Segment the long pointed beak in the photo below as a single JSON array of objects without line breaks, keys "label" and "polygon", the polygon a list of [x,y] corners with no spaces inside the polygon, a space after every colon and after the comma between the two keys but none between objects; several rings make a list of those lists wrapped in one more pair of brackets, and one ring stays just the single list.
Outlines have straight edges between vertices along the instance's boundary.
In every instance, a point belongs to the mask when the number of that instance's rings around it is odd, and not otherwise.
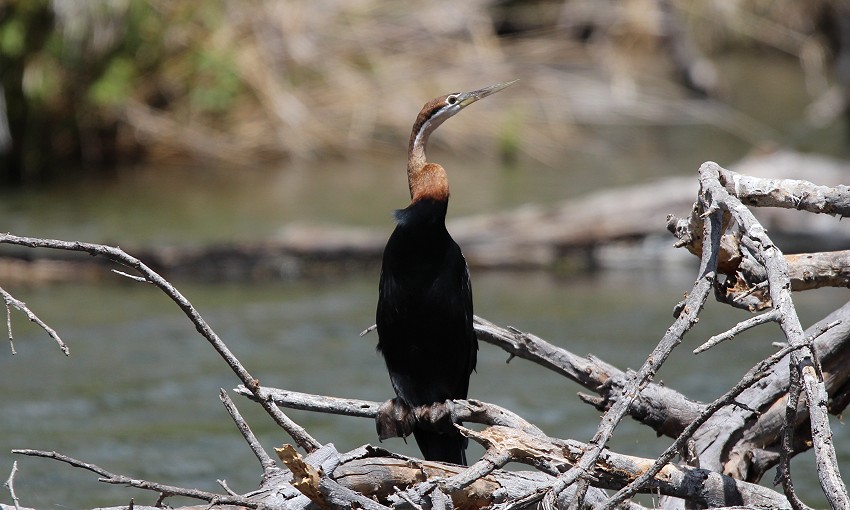
[{"label": "long pointed beak", "polygon": [[458,97],[458,103],[463,108],[479,100],[502,90],[514,84],[520,80],[514,80],[512,81],[493,85],[469,92],[461,93]]}]

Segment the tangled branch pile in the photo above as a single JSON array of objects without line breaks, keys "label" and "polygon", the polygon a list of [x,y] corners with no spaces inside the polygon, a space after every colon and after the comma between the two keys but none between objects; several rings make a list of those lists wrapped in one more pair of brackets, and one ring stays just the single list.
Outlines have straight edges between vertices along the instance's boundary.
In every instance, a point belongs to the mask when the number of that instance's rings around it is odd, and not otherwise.
[{"label": "tangled branch pile", "polygon": [[[689,216],[669,219],[669,228],[679,239],[678,243],[701,257],[695,286],[675,309],[675,319],[639,370],[625,372],[593,356],[580,357],[533,335],[476,319],[478,338],[568,377],[594,393],[581,398],[604,412],[596,433],[587,443],[550,437],[509,410],[474,400],[452,402],[456,420],[487,425],[481,432],[460,427],[462,432],[485,447],[484,457],[468,468],[417,460],[368,445],[346,453],[319,442],[280,409],[284,407],[373,418],[380,403],[304,394],[262,387],[178,290],[141,261],[114,247],[0,234],[0,244],[76,251],[104,257],[133,271],[121,275],[155,285],[168,295],[185,313],[243,383],[236,391],[258,402],[307,455],[287,445],[277,451],[282,467],[265,452],[225,392],[220,397],[263,468],[260,489],[249,494],[212,493],[135,479],[54,452],[15,450],[19,454],[52,458],[94,472],[104,481],[159,492],[158,506],[169,496],[181,495],[240,508],[302,509],[317,505],[322,508],[491,508],[501,510],[532,508],[643,508],[628,499],[638,493],[661,494],[664,508],[676,508],[682,501],[699,507],[808,508],[795,491],[791,467],[794,455],[814,447],[822,492],[833,508],[850,508],[847,492],[839,473],[828,415],[840,413],[848,403],[850,375],[846,368],[850,354],[850,302],[844,305],[804,332],[792,301],[788,262],[746,205],[792,208],[804,212],[850,216],[850,189],[844,186],[830,188],[803,181],[754,179],[706,162],[699,171],[700,192]],[[747,329],[775,321],[786,337],[775,353],[755,365],[714,402],[694,402],[674,389],[651,382],[674,348],[680,345],[710,296],[734,306],[766,311],[712,337],[693,352],[729,347],[720,344]],[[627,415],[674,440],[657,459],[634,458],[605,448],[616,426]],[[783,493],[756,484],[774,466]],[[38,319],[24,304],[2,291],[7,308],[15,307]],[[529,465],[534,471],[506,471],[501,468],[512,462]],[[7,483],[17,507],[13,472]],[[64,346],[57,333],[41,323],[60,345]]]}]

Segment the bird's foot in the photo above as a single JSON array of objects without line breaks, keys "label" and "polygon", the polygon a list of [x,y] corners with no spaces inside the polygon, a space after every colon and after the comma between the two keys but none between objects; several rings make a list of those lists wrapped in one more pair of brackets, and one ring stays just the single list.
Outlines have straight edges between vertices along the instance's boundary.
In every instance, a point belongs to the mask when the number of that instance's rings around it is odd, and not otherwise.
[{"label": "bird's foot", "polygon": [[454,415],[451,399],[446,401],[415,407],[413,411],[416,421],[420,427],[424,425],[425,427],[441,433],[451,433],[455,431],[453,415]]},{"label": "bird's foot", "polygon": [[396,437],[405,437],[411,434],[416,421],[416,417],[409,406],[399,398],[396,398],[385,401],[379,408],[376,415],[376,428],[380,440]]}]

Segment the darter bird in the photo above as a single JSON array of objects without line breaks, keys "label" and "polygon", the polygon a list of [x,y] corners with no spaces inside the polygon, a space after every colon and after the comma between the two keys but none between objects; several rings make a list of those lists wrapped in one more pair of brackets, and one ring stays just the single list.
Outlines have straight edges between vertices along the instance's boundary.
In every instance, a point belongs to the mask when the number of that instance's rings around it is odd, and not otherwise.
[{"label": "darter bird", "polygon": [[[468,268],[460,248],[447,231],[445,224],[449,195],[449,188],[446,171],[441,165],[427,161],[425,151],[429,137],[443,122],[474,102],[497,92],[514,83],[508,82],[468,92],[447,94],[427,102],[416,118],[409,141],[407,172],[411,204],[395,213],[397,224],[384,249],[376,317],[378,349],[383,355],[397,397],[384,404],[378,414],[376,425],[381,439],[412,433],[425,459],[465,465],[466,440],[452,424],[444,404],[447,399],[463,399],[467,397],[470,374],[476,367],[477,341],[473,325],[473,300]],[[431,406],[430,422],[427,426],[413,416],[413,407]]]}]

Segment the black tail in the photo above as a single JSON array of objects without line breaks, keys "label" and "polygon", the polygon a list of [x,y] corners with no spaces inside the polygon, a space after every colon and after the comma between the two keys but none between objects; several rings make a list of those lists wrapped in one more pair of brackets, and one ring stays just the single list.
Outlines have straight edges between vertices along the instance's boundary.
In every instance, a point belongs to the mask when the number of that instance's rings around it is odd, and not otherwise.
[{"label": "black tail", "polygon": [[440,433],[433,431],[415,428],[413,434],[425,460],[448,462],[463,465],[467,464],[465,453],[468,440],[464,437],[456,430],[449,433]]}]

